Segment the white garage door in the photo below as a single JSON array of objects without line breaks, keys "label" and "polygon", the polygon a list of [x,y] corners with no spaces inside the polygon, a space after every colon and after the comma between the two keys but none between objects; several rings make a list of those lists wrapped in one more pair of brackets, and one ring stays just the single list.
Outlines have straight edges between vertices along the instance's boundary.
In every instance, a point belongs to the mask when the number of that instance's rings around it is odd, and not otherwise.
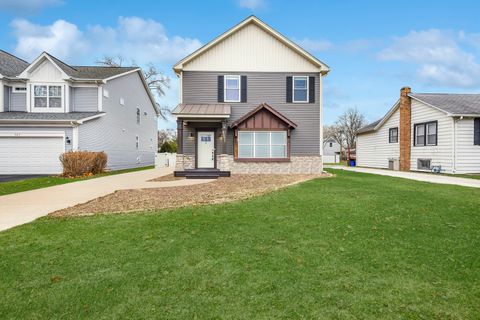
[{"label": "white garage door", "polygon": [[57,136],[23,136],[19,137],[5,136],[0,136],[0,174],[58,174],[62,172],[61,164],[58,157],[64,152],[64,144],[63,137]]}]

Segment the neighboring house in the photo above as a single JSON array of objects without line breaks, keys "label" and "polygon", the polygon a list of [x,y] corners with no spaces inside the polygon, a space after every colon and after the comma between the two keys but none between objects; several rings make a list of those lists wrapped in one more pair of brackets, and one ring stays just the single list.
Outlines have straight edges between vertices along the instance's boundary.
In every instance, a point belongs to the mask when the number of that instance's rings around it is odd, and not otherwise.
[{"label": "neighboring house", "polygon": [[172,113],[177,117],[178,139],[178,155],[175,175],[180,176],[204,175],[206,171],[214,176],[238,173],[322,173],[322,79],[329,71],[328,66],[255,17],[251,16],[179,62],[173,68],[180,80],[180,103]]},{"label": "neighboring house", "polygon": [[63,171],[58,157],[64,152],[74,150],[103,151],[108,154],[108,169],[119,169],[150,165],[154,165],[157,148],[157,125],[158,109],[140,68],[134,67],[71,66],[44,52],[30,64],[10,54],[0,50],[0,174],[57,174]]},{"label": "neighboring house", "polygon": [[340,158],[341,150],[340,144],[333,139],[332,138],[328,138],[324,141],[323,154],[323,163],[338,163],[340,162]]},{"label": "neighboring house", "polygon": [[438,171],[448,173],[480,173],[480,94],[439,94],[411,93],[410,88],[406,87],[401,90],[400,98],[383,118],[359,130],[357,144],[357,162],[359,166],[383,168],[398,170]]}]

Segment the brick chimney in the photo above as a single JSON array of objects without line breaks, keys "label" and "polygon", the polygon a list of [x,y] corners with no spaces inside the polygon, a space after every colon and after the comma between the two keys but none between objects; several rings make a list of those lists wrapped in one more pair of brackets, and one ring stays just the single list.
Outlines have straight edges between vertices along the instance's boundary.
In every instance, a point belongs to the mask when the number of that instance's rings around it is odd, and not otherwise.
[{"label": "brick chimney", "polygon": [[399,101],[400,118],[399,133],[400,137],[399,141],[400,145],[400,161],[399,166],[401,171],[410,171],[411,145],[412,138],[411,135],[411,99],[408,95],[411,91],[411,87],[403,87],[400,91],[400,103]]}]

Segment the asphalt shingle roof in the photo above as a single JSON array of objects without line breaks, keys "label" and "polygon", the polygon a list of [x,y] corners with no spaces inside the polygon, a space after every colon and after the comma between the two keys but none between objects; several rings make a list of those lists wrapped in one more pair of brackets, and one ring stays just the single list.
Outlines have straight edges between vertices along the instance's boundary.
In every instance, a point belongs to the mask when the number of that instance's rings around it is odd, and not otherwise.
[{"label": "asphalt shingle roof", "polygon": [[[100,80],[106,79],[130,71],[138,69],[138,67],[118,67],[96,66],[71,66],[51,55],[46,53],[68,76],[79,79]],[[16,77],[30,65],[29,63],[10,54],[4,51],[0,50],[0,74],[7,77]]]},{"label": "asphalt shingle roof", "polygon": [[28,67],[29,63],[6,52],[0,49],[0,74],[7,77],[15,77]]},{"label": "asphalt shingle roof", "polygon": [[428,93],[411,93],[410,96],[426,103],[434,106],[452,115],[480,115],[480,94],[450,94]]},{"label": "asphalt shingle roof", "polygon": [[59,113],[42,113],[20,112],[0,112],[0,120],[27,120],[50,121],[76,121],[91,117],[97,115],[103,114],[103,112],[81,112]]},{"label": "asphalt shingle roof", "polygon": [[357,134],[361,133],[365,133],[368,132],[373,131],[376,126],[384,119],[382,118],[363,127],[357,131]]}]

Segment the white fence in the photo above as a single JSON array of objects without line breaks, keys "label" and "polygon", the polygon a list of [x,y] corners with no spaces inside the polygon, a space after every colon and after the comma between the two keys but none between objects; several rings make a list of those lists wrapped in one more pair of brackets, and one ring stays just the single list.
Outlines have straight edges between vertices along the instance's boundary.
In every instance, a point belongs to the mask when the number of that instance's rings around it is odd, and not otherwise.
[{"label": "white fence", "polygon": [[155,163],[156,167],[164,168],[162,167],[170,167],[174,168],[175,167],[176,159],[176,153],[157,153]]},{"label": "white fence", "polygon": [[323,163],[339,163],[340,161],[340,155],[334,154],[336,155],[324,155],[323,158]]}]

